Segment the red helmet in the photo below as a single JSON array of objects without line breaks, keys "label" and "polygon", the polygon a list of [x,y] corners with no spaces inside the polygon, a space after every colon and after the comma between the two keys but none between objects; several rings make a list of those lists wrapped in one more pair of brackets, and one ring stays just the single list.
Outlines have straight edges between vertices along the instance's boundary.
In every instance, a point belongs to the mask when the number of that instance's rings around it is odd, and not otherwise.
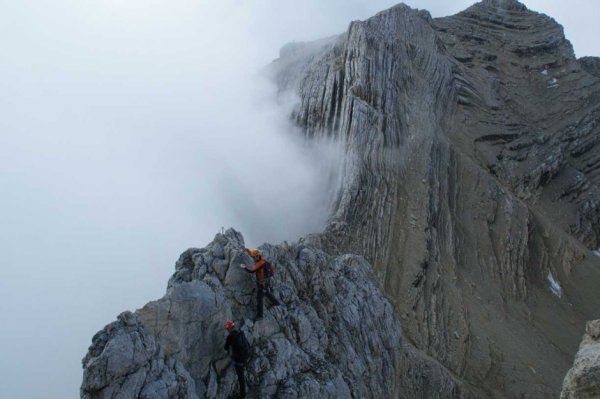
[{"label": "red helmet", "polygon": [[225,325],[226,329],[230,330],[235,328],[235,323],[233,321],[229,320],[228,320]]}]

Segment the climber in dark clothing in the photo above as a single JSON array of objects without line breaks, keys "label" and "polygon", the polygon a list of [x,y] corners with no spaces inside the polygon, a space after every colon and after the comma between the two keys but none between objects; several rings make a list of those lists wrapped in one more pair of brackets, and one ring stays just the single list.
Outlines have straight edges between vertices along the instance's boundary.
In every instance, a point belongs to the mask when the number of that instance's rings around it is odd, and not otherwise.
[{"label": "climber in dark clothing", "polygon": [[256,320],[263,318],[263,297],[266,296],[274,306],[280,306],[279,302],[272,293],[271,281],[272,273],[272,267],[266,260],[262,258],[260,251],[247,249],[246,252],[255,260],[255,265],[249,268],[244,265],[241,265],[247,272],[256,274],[257,290],[257,301]]},{"label": "climber in dark clothing", "polygon": [[243,332],[236,329],[233,321],[226,321],[226,327],[229,332],[224,348],[227,352],[231,347],[231,357],[238,379],[240,390],[240,397],[242,398],[246,396],[245,375],[245,365],[250,356],[250,346]]}]

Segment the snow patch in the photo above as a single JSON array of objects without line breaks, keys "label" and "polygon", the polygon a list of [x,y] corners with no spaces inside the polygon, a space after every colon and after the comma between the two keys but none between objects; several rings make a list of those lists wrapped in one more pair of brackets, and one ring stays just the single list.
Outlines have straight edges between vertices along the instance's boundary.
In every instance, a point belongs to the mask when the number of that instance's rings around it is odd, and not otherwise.
[{"label": "snow patch", "polygon": [[592,251],[595,255],[600,257],[600,248],[597,249]]},{"label": "snow patch", "polygon": [[550,283],[550,288],[553,294],[560,298],[562,294],[562,291],[560,285],[554,278],[551,272],[549,270],[547,277],[547,278]]},{"label": "snow patch", "polygon": [[548,75],[548,71],[549,70],[545,69],[541,72],[541,74],[546,76]]},{"label": "snow patch", "polygon": [[555,88],[559,86],[558,81],[556,78],[553,78],[549,80],[548,84],[548,88]]}]

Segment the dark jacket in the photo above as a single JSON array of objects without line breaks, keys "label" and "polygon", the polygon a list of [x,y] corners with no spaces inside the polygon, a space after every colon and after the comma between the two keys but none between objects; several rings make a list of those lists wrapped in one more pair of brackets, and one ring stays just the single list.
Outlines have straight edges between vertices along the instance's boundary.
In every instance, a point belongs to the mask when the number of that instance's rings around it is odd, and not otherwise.
[{"label": "dark jacket", "polygon": [[227,352],[231,347],[231,357],[234,361],[239,362],[244,362],[248,360],[249,354],[249,348],[244,344],[245,338],[243,332],[236,329],[232,329],[226,339],[226,342],[224,348]]}]

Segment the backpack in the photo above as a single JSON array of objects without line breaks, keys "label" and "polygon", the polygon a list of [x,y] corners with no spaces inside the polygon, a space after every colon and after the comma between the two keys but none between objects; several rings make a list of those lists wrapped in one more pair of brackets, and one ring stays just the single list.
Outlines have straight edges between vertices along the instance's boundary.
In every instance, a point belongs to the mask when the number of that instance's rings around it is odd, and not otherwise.
[{"label": "backpack", "polygon": [[239,356],[241,360],[245,361],[249,359],[251,352],[250,344],[242,331],[238,331],[238,334],[236,334],[236,351]]},{"label": "backpack", "polygon": [[267,280],[274,276],[274,270],[271,264],[265,260],[265,264],[263,266],[264,272],[264,276],[266,280]]}]

